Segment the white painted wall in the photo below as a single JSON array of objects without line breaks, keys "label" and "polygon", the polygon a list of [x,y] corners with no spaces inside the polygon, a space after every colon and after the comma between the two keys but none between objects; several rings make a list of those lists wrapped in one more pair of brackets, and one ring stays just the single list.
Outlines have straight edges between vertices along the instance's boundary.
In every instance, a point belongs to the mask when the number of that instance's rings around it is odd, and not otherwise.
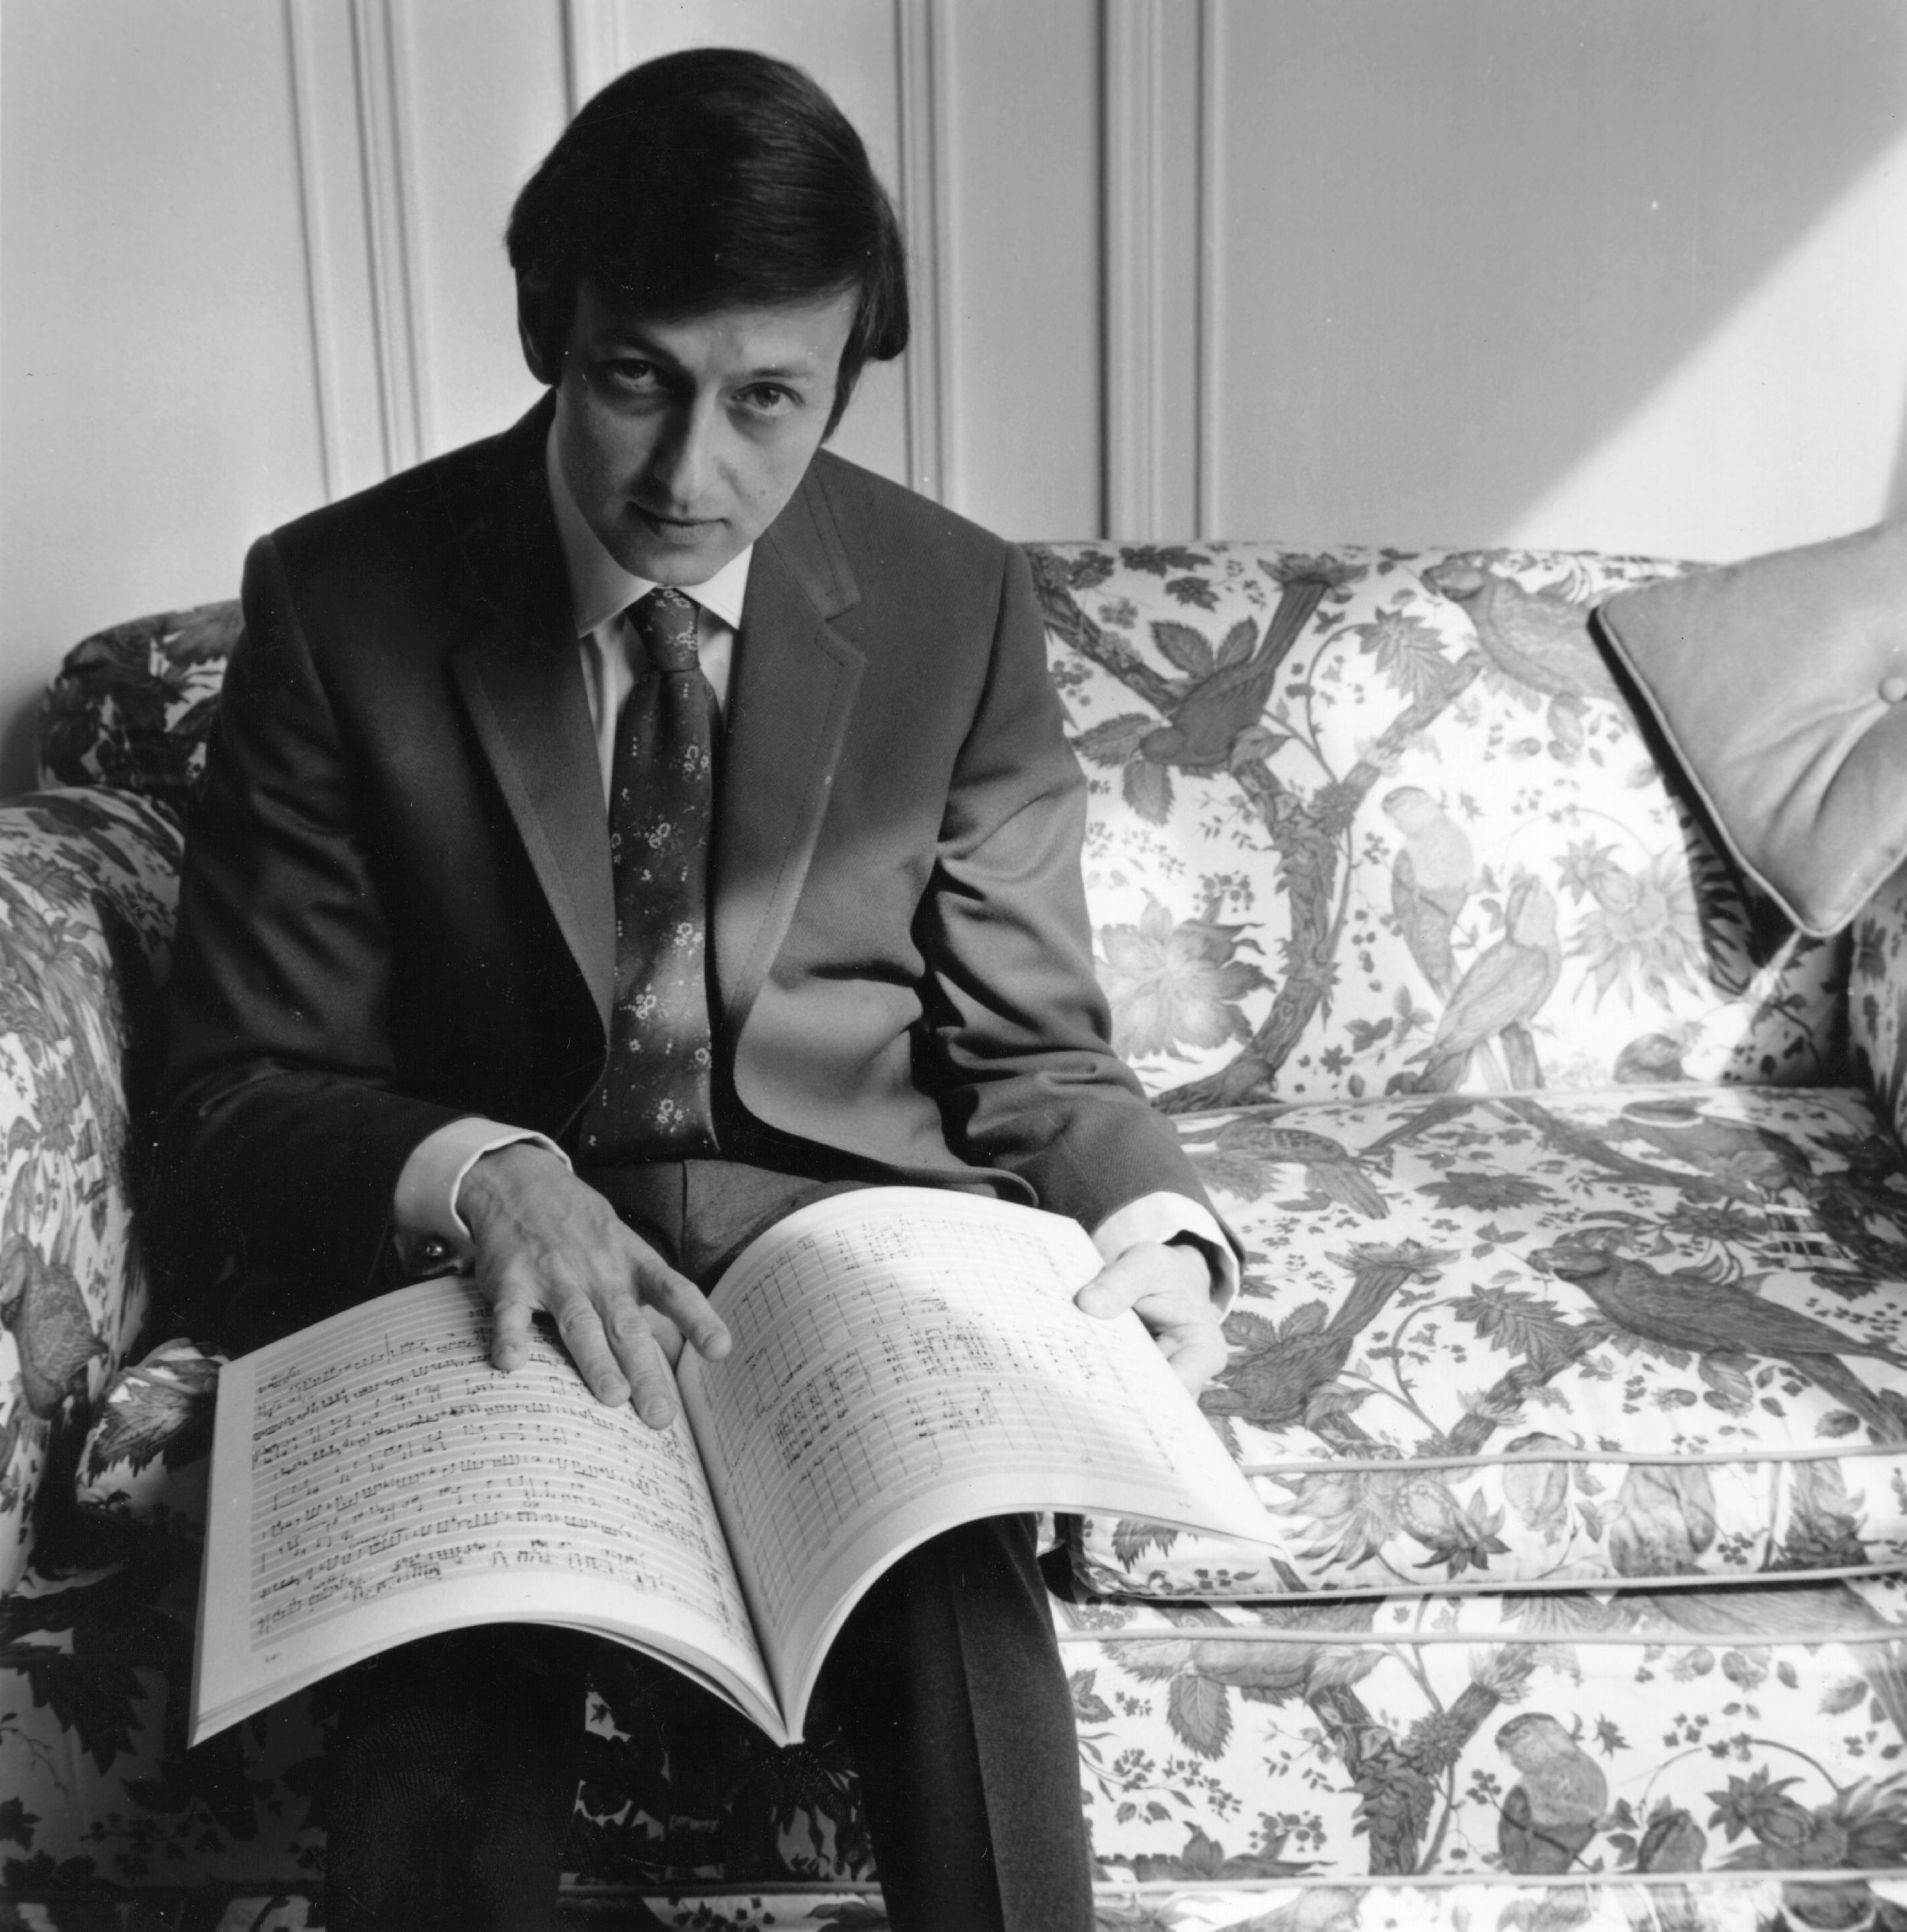
[{"label": "white painted wall", "polygon": [[283,16],[275,7],[176,0],[10,0],[0,18],[0,724],[7,781],[25,778],[21,711],[64,649],[89,630],[144,610],[225,595],[233,585],[245,537],[311,504],[322,485],[298,224],[296,145],[288,116]]},{"label": "white painted wall", "polygon": [[1907,11],[1891,0],[0,0],[0,789],[27,780],[28,701],[72,641],[126,616],[230,594],[253,534],[416,455],[499,427],[535,394],[518,360],[501,231],[510,199],[580,93],[633,59],[695,41],[756,44],[806,64],[853,114],[907,213],[925,311],[905,366],[870,373],[839,446],[1018,536],[1247,534],[1311,540],[1531,542],[1721,557],[1849,529],[1907,501]]},{"label": "white painted wall", "polygon": [[1892,0],[1298,0],[1208,7],[1222,39],[1220,391],[1237,413],[1219,439],[1211,526],[1398,542],[1494,539],[1725,557],[1867,523],[1896,499],[1907,392],[1907,8]]}]

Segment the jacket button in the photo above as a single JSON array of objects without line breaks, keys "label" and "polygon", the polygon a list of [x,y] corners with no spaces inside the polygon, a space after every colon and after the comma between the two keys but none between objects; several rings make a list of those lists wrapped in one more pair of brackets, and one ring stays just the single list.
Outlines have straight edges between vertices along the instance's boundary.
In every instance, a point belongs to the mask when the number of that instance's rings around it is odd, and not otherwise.
[{"label": "jacket button", "polygon": [[1907,699],[1907,676],[1895,675],[1883,679],[1879,687],[1879,695],[1882,701],[1890,705],[1899,703]]}]

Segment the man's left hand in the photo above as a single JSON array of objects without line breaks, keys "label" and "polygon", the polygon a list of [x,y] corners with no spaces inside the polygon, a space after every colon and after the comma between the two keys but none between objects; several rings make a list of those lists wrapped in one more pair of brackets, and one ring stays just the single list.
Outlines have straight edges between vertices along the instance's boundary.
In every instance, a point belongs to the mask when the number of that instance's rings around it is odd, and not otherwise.
[{"label": "man's left hand", "polygon": [[1104,1319],[1131,1309],[1136,1312],[1180,1378],[1195,1396],[1209,1384],[1226,1363],[1228,1348],[1212,1295],[1210,1267],[1199,1250],[1189,1246],[1141,1242],[1129,1247],[1077,1293],[1075,1304],[1088,1314]]}]

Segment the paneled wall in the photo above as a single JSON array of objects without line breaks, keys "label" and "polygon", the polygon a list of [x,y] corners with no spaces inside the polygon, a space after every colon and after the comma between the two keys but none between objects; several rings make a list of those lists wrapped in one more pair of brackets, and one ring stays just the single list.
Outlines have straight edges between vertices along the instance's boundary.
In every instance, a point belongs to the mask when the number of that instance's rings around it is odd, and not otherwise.
[{"label": "paneled wall", "polygon": [[304,508],[505,422],[536,393],[518,359],[500,231],[513,192],[577,100],[627,63],[698,41],[756,44],[807,64],[860,124],[909,224],[921,323],[903,364],[871,373],[838,441],[843,451],[1013,534],[1574,544],[1723,557],[1853,527],[1907,500],[1907,8],[1886,0],[0,0],[0,787],[27,777],[27,701],[74,638],[127,614],[230,594],[249,537]]}]

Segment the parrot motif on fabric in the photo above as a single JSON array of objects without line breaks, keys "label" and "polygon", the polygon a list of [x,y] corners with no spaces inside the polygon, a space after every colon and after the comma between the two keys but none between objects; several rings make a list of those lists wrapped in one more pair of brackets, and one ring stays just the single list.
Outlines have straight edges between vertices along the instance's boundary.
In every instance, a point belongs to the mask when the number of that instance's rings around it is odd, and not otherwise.
[{"label": "parrot motif on fabric", "polygon": [[1227,1333],[1243,1346],[1201,1401],[1209,1414],[1238,1418],[1267,1430],[1309,1425],[1314,1398],[1334,1383],[1349,1362],[1359,1339],[1407,1281],[1435,1282],[1441,1264],[1453,1256],[1406,1242],[1395,1247],[1360,1246],[1349,1258],[1353,1271],[1351,1292],[1329,1319],[1323,1319],[1321,1306],[1307,1327],[1295,1317],[1277,1329],[1261,1317],[1231,1318]]},{"label": "parrot motif on fabric", "polygon": [[1511,577],[1470,561],[1455,557],[1427,568],[1423,578],[1432,588],[1465,608],[1491,665],[1505,679],[1547,699],[1550,755],[1565,764],[1574,763],[1586,740],[1586,705],[1590,700],[1619,701],[1617,688],[1589,627],[1590,607],[1553,591],[1529,591]]},{"label": "parrot motif on fabric", "polygon": [[1458,557],[1427,567],[1423,580],[1435,590],[1464,608],[1493,667],[1507,679],[1552,699],[1563,699],[1578,707],[1586,698],[1616,702],[1618,689],[1589,628],[1590,607],[1554,592],[1527,590],[1512,577]]},{"label": "parrot motif on fabric", "polygon": [[[1225,1189],[1255,1201],[1269,1189],[1273,1169],[1292,1165],[1301,1168],[1307,1191],[1328,1202],[1347,1207],[1367,1218],[1386,1218],[1389,1210],[1361,1162],[1337,1140],[1312,1130],[1284,1125],[1258,1113],[1246,1113],[1226,1122],[1215,1133],[1212,1154],[1198,1162]],[[1198,1142],[1186,1143],[1196,1159],[1201,1152]]]},{"label": "parrot motif on fabric", "polygon": [[1448,1002],[1456,987],[1457,974],[1451,938],[1475,877],[1475,858],[1468,838],[1448,815],[1422,787],[1402,785],[1386,794],[1380,807],[1404,838],[1392,866],[1392,910],[1403,940],[1419,969],[1440,997]]},{"label": "parrot motif on fabric", "polygon": [[1506,1870],[1517,1874],[1558,1875],[1573,1867],[1597,1831],[1608,1806],[1607,1776],[1557,1720],[1550,1714],[1532,1711],[1514,1717],[1498,1730],[1494,1741],[1520,1775],[1504,1797],[1499,1822],[1498,1845]]},{"label": "parrot motif on fabric", "polygon": [[1616,1132],[1645,1140],[1678,1162],[1696,1168],[1741,1198],[1754,1198],[1800,1186],[1810,1175],[1806,1153],[1782,1135],[1764,1127],[1706,1115],[1688,1100],[1668,1096],[1638,1100],[1622,1108]]},{"label": "parrot motif on fabric", "polygon": [[1543,1081],[1527,1026],[1546,1003],[1560,978],[1562,958],[1555,899],[1539,879],[1527,876],[1516,881],[1509,894],[1504,935],[1476,957],[1455,990],[1425,1053],[1416,1085],[1419,1092],[1448,1092],[1460,1086],[1473,1054],[1501,1040],[1512,1087],[1521,1089],[1540,1086]]},{"label": "parrot motif on fabric", "polygon": [[1862,1417],[1886,1441],[1907,1440],[1907,1415],[1896,1413],[1847,1367],[1843,1356],[1868,1356],[1907,1371],[1907,1356],[1878,1343],[1849,1335],[1803,1312],[1758,1296],[1738,1286],[1686,1274],[1665,1275],[1644,1263],[1590,1245],[1565,1243],[1531,1253],[1533,1264],[1578,1286],[1610,1323],[1657,1346],[1703,1355],[1761,1356],[1780,1360]]}]

